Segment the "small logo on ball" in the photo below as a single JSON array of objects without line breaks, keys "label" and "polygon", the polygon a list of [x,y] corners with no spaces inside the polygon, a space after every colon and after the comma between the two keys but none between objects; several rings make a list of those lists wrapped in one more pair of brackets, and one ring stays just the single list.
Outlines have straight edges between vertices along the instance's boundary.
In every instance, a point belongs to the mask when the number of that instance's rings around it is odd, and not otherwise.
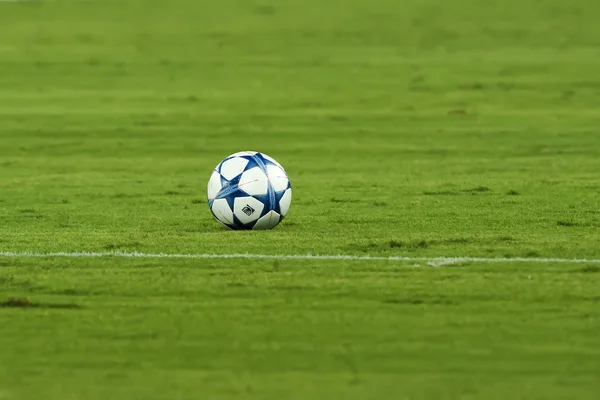
[{"label": "small logo on ball", "polygon": [[255,211],[251,206],[247,205],[241,210],[248,216],[251,216]]}]

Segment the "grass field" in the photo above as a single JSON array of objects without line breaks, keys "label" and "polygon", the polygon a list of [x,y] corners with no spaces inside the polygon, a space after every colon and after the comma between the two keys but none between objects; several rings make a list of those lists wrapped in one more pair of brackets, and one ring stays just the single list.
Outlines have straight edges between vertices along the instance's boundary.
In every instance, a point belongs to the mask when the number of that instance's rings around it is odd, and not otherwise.
[{"label": "grass field", "polygon": [[[600,263],[539,262],[543,258],[600,260],[600,5],[594,0],[355,0],[88,1],[0,2],[0,253],[0,351],[0,400],[191,399],[466,399],[599,399],[600,388]],[[227,232],[212,218],[206,202],[206,184],[214,166],[225,156],[241,150],[260,150],[284,164],[295,189],[289,218],[271,232]],[[6,253],[79,251],[187,254],[323,255],[429,257],[532,258],[532,262],[459,262],[434,268],[425,261],[282,259],[203,259],[28,257]]]}]

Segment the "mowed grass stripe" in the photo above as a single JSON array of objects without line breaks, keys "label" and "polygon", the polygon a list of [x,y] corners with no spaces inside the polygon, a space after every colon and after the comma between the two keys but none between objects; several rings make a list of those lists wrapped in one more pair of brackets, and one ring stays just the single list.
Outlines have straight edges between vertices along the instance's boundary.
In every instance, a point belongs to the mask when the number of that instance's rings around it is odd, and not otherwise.
[{"label": "mowed grass stripe", "polygon": [[59,257],[76,258],[94,258],[111,257],[134,258],[175,258],[198,259],[262,259],[315,260],[339,260],[362,261],[392,261],[415,262],[426,262],[432,265],[438,266],[472,262],[485,263],[512,263],[516,262],[523,263],[587,263],[600,264],[600,259],[593,259],[577,258],[573,259],[565,258],[527,258],[517,257],[513,258],[507,257],[490,258],[480,257],[438,257],[376,256],[334,255],[315,255],[311,254],[295,255],[245,254],[241,253],[225,254],[188,254],[166,253],[122,252],[121,251],[87,252],[12,252],[0,252],[0,257],[15,258],[21,257],[36,258],[55,258]]}]

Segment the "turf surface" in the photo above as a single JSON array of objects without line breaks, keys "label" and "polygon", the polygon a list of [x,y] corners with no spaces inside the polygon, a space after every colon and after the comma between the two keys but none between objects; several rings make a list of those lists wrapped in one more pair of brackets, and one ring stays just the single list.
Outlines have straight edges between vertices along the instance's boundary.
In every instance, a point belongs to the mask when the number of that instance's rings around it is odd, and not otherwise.
[{"label": "turf surface", "polygon": [[[59,1],[0,4],[0,251],[124,251],[182,253],[330,254],[427,257],[438,256],[600,258],[600,144],[598,103],[600,99],[600,8],[595,1],[353,0],[219,1]],[[0,399],[349,399],[597,399],[600,394],[600,266],[544,263],[462,264],[436,269],[420,263],[348,261],[0,258]],[[270,232],[228,232],[212,219],[205,200],[205,186],[212,169],[225,155],[242,150],[261,150],[285,165],[295,190],[289,218]]]}]

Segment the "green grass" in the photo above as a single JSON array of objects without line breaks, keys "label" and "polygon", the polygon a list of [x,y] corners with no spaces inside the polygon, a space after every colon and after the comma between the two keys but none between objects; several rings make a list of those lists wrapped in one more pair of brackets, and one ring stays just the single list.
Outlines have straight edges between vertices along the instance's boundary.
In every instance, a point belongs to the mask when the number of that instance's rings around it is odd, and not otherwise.
[{"label": "green grass", "polygon": [[[0,4],[0,251],[128,251],[178,253],[330,254],[425,257],[438,256],[600,258],[600,111],[600,27],[600,6],[593,0],[557,1],[393,0],[167,1],[56,1]],[[600,266],[580,264],[505,263],[501,264],[464,263],[438,269],[416,263],[357,261],[9,258],[0,258],[0,399],[347,399],[597,399],[600,394]],[[284,164],[295,189],[289,217],[272,232],[230,232],[213,220],[205,200],[206,183],[214,166],[226,155],[241,150],[260,150]]]}]

